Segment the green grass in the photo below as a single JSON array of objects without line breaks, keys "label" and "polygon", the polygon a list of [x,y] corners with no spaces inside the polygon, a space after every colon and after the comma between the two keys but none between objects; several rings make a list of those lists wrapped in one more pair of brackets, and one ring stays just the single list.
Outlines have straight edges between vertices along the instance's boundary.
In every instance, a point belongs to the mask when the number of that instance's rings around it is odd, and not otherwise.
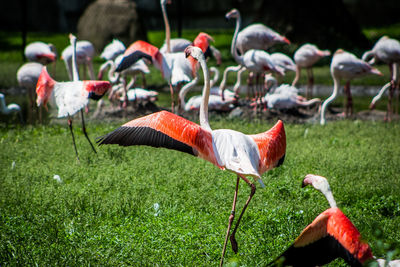
[{"label": "green grass", "polygon": [[[76,162],[69,132],[65,124],[36,127],[0,129],[0,150],[6,152],[0,154],[0,265],[98,265],[117,266],[126,265],[209,266],[218,264],[235,184],[235,175],[221,171],[203,160],[175,151],[145,147],[132,147],[104,146],[99,148],[97,155],[93,154],[81,131],[76,127],[76,137],[82,163]],[[400,247],[398,227],[400,223],[400,182],[398,178],[400,157],[399,124],[393,124],[353,121],[331,122],[324,127],[317,125],[286,125],[287,141],[287,155],[284,165],[263,175],[265,190],[259,187],[238,231],[239,253],[237,259],[229,247],[226,259],[235,260],[246,266],[262,266],[287,248],[305,226],[329,206],[320,193],[311,188],[300,189],[301,179],[308,173],[323,175],[328,178],[339,206],[353,222],[371,246],[374,254],[381,257],[393,247]],[[228,120],[224,118],[211,117],[212,128],[230,128],[248,133],[262,132],[273,125],[261,121]],[[116,128],[120,123],[103,124],[91,123],[87,128],[92,138],[102,135]],[[239,191],[238,210],[242,207],[250,190],[242,181]],[[57,174],[64,182],[60,184],[52,177]],[[344,266],[342,261],[336,261],[330,266]],[[153,209],[156,202],[160,207],[158,213]]]}]

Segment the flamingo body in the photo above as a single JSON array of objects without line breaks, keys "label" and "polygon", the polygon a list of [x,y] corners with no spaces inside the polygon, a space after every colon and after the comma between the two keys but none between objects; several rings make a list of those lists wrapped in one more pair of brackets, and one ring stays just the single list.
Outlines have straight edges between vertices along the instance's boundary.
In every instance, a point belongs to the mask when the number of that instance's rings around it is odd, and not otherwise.
[{"label": "flamingo body", "polygon": [[242,54],[251,49],[267,50],[269,48],[278,43],[285,43],[290,44],[290,41],[286,37],[282,36],[270,28],[260,23],[252,24],[248,26],[241,30],[238,34],[236,47],[240,52]]},{"label": "flamingo body", "polygon": [[26,57],[29,61],[36,62],[43,64],[48,64],[56,60],[56,55],[54,51],[53,50],[53,45],[48,44],[41,42],[33,42],[26,46],[24,53]]},{"label": "flamingo body", "polygon": [[45,66],[43,69],[39,77],[36,90],[38,96],[37,101],[37,106],[46,105],[54,91],[54,99],[58,109],[58,118],[72,116],[86,106],[90,99],[99,100],[111,86],[108,81],[84,81],[62,82],[57,82],[50,77]]},{"label": "flamingo body", "polygon": [[[83,41],[78,41],[76,44],[76,62],[78,66],[83,65],[87,66],[87,67],[89,71],[89,75],[90,79],[94,80],[95,78],[92,62],[93,56],[94,58],[95,51],[94,47],[92,43],[88,41],[82,40]],[[72,45],[68,45],[62,52],[61,58],[64,60],[65,64],[70,80],[74,79],[72,74],[73,49]]]},{"label": "flamingo body", "polygon": [[296,71],[296,65],[292,59],[288,56],[282,53],[275,52],[277,53],[272,53],[271,56],[272,59],[275,64],[276,65],[282,68],[285,72],[288,71]]},{"label": "flamingo body", "polygon": [[106,46],[104,48],[100,56],[102,58],[108,61],[109,60],[113,60],[118,56],[121,54],[123,54],[126,49],[125,45],[120,41],[116,39],[112,39],[114,40]]}]

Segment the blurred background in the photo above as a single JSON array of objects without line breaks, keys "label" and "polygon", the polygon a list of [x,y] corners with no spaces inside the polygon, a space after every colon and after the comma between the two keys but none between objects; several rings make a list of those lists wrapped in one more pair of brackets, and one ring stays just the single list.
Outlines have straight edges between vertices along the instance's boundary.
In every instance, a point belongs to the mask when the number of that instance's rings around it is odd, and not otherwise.
[{"label": "blurred background", "polygon": [[[350,50],[370,48],[372,44],[370,39],[365,36],[363,29],[367,28],[393,25],[400,28],[400,6],[398,0],[328,0],[324,1],[312,0],[283,0],[279,1],[261,0],[200,0],[194,1],[174,0],[168,8],[168,14],[172,28],[179,36],[182,30],[189,29],[232,29],[234,25],[225,21],[224,14],[232,8],[238,8],[242,15],[243,27],[254,22],[261,22],[287,37],[295,44],[300,44],[306,42],[312,42],[323,48],[334,49],[339,47]],[[22,34],[32,32],[74,32],[78,34],[78,38],[87,39],[93,42],[98,52],[113,38],[119,38],[127,45],[137,39],[147,39],[147,32],[157,30],[163,30],[164,26],[162,19],[159,0],[55,0],[19,0],[3,2],[0,12],[0,31],[18,31]],[[1,44],[3,49],[5,44]]]}]

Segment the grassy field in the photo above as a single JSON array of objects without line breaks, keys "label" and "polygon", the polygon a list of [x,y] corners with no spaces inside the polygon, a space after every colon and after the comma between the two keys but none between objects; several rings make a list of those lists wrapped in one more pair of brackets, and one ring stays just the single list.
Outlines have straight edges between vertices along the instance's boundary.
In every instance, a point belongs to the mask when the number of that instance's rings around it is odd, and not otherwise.
[{"label": "grassy field", "polygon": [[[97,149],[99,153],[94,155],[79,126],[79,118],[75,125],[76,139],[81,162],[76,161],[69,131],[65,120],[60,119],[45,125],[24,125],[0,123],[0,173],[0,266],[10,265],[125,266],[153,265],[158,266],[214,266],[218,264],[231,206],[235,184],[235,174],[223,172],[203,160],[175,151],[145,147],[132,147],[104,146]],[[351,120],[330,122],[324,127],[311,124],[286,124],[287,152],[285,164],[263,175],[265,190],[259,187],[244,217],[237,235],[239,254],[235,255],[229,246],[225,262],[247,266],[262,266],[280,254],[317,215],[329,207],[324,197],[312,188],[299,188],[303,177],[309,173],[320,174],[328,178],[338,205],[353,222],[371,246],[374,254],[379,257],[392,256],[400,259],[400,165],[399,122],[391,123]],[[17,85],[15,75],[22,62],[19,33],[0,33],[0,89],[6,92]],[[267,130],[273,125],[257,118],[251,121],[211,116],[211,128],[229,128],[251,134]],[[234,63],[228,53],[232,32],[208,31],[214,37],[216,47],[222,51],[223,63],[219,70]],[[87,127],[92,139],[111,131],[131,118],[109,122],[89,120]],[[67,34],[28,33],[28,42],[39,40],[54,43],[60,53],[68,44]],[[378,65],[385,77],[371,77],[355,80],[353,84],[378,86],[387,82],[388,66]],[[327,60],[314,69],[316,84],[332,84]],[[161,89],[166,85],[158,70],[147,76],[151,88]],[[372,97],[354,97],[355,111],[366,110]],[[237,209],[241,209],[249,193],[249,188],[242,182],[240,187]],[[55,75],[57,80],[68,80],[63,61],[58,61]],[[163,39],[163,32],[150,32],[149,41],[160,47]],[[371,40],[377,39],[383,29],[368,29],[364,31]],[[10,100],[26,106],[26,96],[10,95]],[[169,106],[168,93],[162,93],[158,102],[159,106]],[[191,39],[197,34],[185,30],[183,37]],[[103,61],[96,56],[94,63],[96,70]],[[343,261],[337,260],[329,266],[345,266]],[[290,56],[295,47],[282,47]],[[385,109],[385,100],[378,103],[378,109]],[[395,27],[386,31],[400,35]],[[291,81],[294,74],[289,74],[284,81]],[[342,105],[340,96],[335,105]],[[232,75],[228,84],[235,82]],[[300,83],[306,83],[304,74]],[[57,174],[63,182],[54,179]]]},{"label": "grassy field", "polygon": [[[175,151],[145,147],[131,147],[105,146],[98,148],[98,155],[93,154],[82,133],[77,129],[76,134],[81,162],[76,161],[68,128],[64,125],[54,125],[0,130],[0,150],[8,152],[0,154],[0,265],[105,265],[208,266],[218,264],[235,185],[235,175],[221,171],[203,160]],[[263,175],[265,190],[259,187],[238,231],[239,254],[235,256],[230,247],[227,252],[227,259],[248,266],[262,266],[288,247],[304,227],[329,206],[320,193],[311,188],[300,189],[301,179],[308,173],[323,175],[329,179],[338,205],[353,222],[371,246],[374,254],[380,257],[400,246],[400,190],[399,171],[400,153],[399,124],[393,124],[353,121],[339,121],[322,127],[318,125],[286,125],[287,141],[287,155],[284,165]],[[262,132],[272,126],[261,121],[240,121],[211,117],[212,128],[230,128],[248,133]],[[91,123],[87,129],[92,137],[100,136],[116,128],[120,123],[105,124]],[[239,191],[238,210],[242,207],[250,189],[242,182]],[[342,261],[336,261],[330,266],[344,266]],[[59,174],[61,184],[53,178]]]}]

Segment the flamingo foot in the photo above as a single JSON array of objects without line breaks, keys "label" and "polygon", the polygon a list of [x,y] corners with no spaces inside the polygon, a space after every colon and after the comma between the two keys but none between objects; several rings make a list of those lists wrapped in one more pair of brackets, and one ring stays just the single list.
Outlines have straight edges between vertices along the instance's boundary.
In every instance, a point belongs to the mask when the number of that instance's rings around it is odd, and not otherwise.
[{"label": "flamingo foot", "polygon": [[233,250],[236,255],[238,251],[238,245],[234,235],[231,235],[230,238],[232,249]]}]

